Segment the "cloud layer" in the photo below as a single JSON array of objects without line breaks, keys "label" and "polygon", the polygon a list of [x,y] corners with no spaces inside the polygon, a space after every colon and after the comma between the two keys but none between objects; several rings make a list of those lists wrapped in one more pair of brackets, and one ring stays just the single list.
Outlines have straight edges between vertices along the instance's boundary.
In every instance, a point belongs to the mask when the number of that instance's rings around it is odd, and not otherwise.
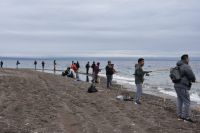
[{"label": "cloud layer", "polygon": [[[117,54],[125,53],[124,56],[140,51],[140,55],[144,54],[167,55],[168,51],[170,56],[173,54],[186,52],[200,57],[200,18],[200,0],[170,0],[166,1],[162,0],[102,0],[42,0],[38,1],[32,0],[0,0],[0,15],[1,19],[0,24],[0,56],[10,54],[16,55],[27,53],[25,54],[54,55],[67,55],[71,52],[79,54],[90,53],[91,56],[94,51],[100,53],[97,55],[105,55],[103,51],[110,51],[111,56],[113,52]],[[135,52],[130,52],[124,53],[127,50]]]}]

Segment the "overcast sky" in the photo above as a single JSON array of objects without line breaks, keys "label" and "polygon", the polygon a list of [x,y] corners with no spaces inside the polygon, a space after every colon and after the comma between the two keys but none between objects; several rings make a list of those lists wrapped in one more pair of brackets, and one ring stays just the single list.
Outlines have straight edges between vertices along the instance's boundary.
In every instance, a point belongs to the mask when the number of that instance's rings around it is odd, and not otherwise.
[{"label": "overcast sky", "polygon": [[194,56],[200,56],[200,0],[0,0],[0,56],[75,56],[73,55],[84,56],[178,56],[184,53],[188,53]]}]

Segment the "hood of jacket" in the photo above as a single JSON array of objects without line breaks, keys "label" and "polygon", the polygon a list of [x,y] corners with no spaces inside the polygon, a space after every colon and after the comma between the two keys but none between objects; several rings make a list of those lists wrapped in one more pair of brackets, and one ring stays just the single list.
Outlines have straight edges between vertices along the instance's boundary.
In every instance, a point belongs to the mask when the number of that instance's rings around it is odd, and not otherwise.
[{"label": "hood of jacket", "polygon": [[181,66],[184,65],[183,60],[182,62],[181,60],[177,62],[177,66]]}]

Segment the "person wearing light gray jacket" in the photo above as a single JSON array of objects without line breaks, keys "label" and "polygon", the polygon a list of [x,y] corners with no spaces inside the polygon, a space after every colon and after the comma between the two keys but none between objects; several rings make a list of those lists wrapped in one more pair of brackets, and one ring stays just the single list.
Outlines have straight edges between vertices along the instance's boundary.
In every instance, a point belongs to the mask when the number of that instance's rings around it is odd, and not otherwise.
[{"label": "person wearing light gray jacket", "polygon": [[189,115],[190,109],[190,97],[189,90],[191,89],[192,83],[196,81],[196,79],[191,67],[190,68],[189,61],[189,56],[185,54],[185,55],[182,56],[180,61],[178,61],[177,65],[180,69],[181,78],[180,82],[174,84],[175,89],[177,94],[177,108],[178,120],[184,120],[186,122],[193,122]]}]

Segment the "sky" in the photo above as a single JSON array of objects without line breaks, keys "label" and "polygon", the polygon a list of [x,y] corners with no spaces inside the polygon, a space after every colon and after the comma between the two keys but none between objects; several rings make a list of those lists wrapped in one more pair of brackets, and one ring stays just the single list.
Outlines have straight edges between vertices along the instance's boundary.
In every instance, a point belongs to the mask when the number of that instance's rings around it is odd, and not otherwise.
[{"label": "sky", "polygon": [[200,0],[0,0],[0,56],[23,56],[27,57],[38,56],[108,56],[120,56],[124,57],[131,56],[170,56],[179,56],[182,54],[187,53],[191,55],[200,57]]}]

